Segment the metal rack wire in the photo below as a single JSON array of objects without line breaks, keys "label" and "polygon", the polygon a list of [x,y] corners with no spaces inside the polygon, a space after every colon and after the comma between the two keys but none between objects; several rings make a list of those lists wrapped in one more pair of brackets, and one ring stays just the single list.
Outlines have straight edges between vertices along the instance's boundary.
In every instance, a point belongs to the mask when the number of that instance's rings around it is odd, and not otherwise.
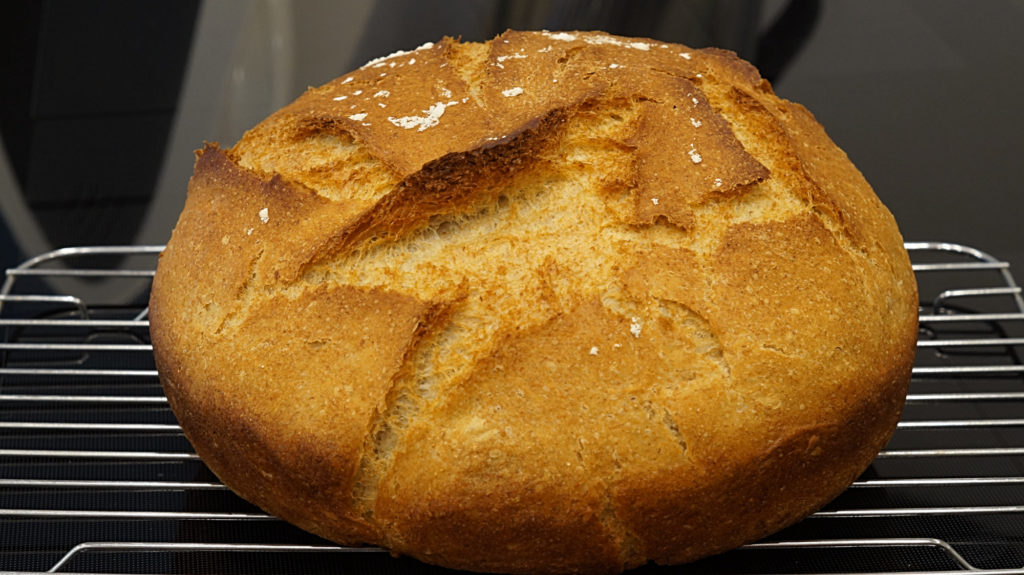
[{"label": "metal rack wire", "polygon": [[[374,548],[341,548],[292,527],[242,501],[221,485],[191,450],[161,393],[149,342],[145,302],[160,246],[63,249],[36,257],[8,271],[0,293],[0,563],[0,572],[100,573],[445,572]],[[687,566],[649,570],[689,573],[748,573],[887,572],[1024,574],[1024,361],[1024,298],[1005,263],[971,247],[944,243],[908,243],[921,291],[921,338],[905,415],[892,441],[865,474],[838,499],[808,519],[764,541]],[[68,276],[123,281],[128,286],[106,301],[88,301],[74,294],[54,294],[48,279]]]}]

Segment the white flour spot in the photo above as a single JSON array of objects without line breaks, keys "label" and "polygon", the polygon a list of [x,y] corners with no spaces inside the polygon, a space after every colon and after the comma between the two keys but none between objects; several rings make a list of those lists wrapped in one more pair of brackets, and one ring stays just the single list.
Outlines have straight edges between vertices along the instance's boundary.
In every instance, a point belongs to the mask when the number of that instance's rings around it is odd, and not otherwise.
[{"label": "white flour spot", "polygon": [[545,35],[553,40],[564,41],[573,41],[577,39],[576,35],[562,32],[556,33],[545,32],[544,35]]},{"label": "white flour spot", "polygon": [[424,111],[424,116],[387,117],[388,121],[394,125],[406,129],[410,129],[417,128],[417,131],[423,131],[438,124],[445,111],[446,107],[460,103],[456,101],[450,101],[448,102],[437,102]]},{"label": "white flour spot", "polygon": [[611,36],[598,35],[583,38],[585,42],[592,45],[611,45],[644,51],[649,51],[651,45],[647,43],[638,41],[626,42]]},{"label": "white flour spot", "polygon": [[350,119],[354,121],[360,122],[366,118],[367,117],[367,113],[362,113],[356,114],[349,116],[349,120]]},{"label": "white flour spot", "polygon": [[[403,51],[399,50],[388,55],[373,59],[363,65],[363,68],[370,67],[380,67],[384,61],[409,54],[416,51],[432,48],[434,44],[431,42],[426,42],[412,51]],[[415,62],[414,57],[409,63],[411,64]],[[347,83],[347,80],[342,83]]]},{"label": "white flour spot", "polygon": [[702,157],[695,149],[691,143],[690,151],[689,149],[688,153],[692,161],[694,164],[698,164],[702,162]]},{"label": "white flour spot", "polygon": [[269,210],[265,207],[258,212],[259,217],[262,223],[266,224],[269,220]]},{"label": "white flour spot", "polygon": [[635,338],[639,338],[641,334],[642,328],[642,322],[640,318],[635,316],[631,318],[630,332]]},{"label": "white flour spot", "polygon": [[517,96],[523,94],[523,88],[519,87],[514,87],[502,91],[502,95],[506,97],[512,97]]},{"label": "white flour spot", "polygon": [[497,62],[501,63],[509,59],[523,59],[527,58],[527,55],[519,53],[514,54],[501,56],[496,58]]}]

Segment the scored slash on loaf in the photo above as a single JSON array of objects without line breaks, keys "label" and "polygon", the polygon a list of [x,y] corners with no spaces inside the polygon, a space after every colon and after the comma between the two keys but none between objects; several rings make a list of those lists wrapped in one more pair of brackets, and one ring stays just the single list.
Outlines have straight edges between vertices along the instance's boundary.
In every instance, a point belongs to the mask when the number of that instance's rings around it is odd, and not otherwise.
[{"label": "scored slash on loaf", "polygon": [[753,67],[727,52],[589,32],[509,32],[483,44],[444,40],[380,59],[303,95],[250,130],[229,150],[211,144],[199,151],[184,210],[159,264],[151,296],[151,332],[162,385],[185,433],[203,460],[232,490],[277,516],[342,544],[373,544],[450,568],[518,573],[616,572],[648,562],[683,563],[763,537],[814,512],[849,485],[887,442],[900,415],[913,361],[917,314],[916,286],[897,226],[864,179],[805,108],[777,97]]}]

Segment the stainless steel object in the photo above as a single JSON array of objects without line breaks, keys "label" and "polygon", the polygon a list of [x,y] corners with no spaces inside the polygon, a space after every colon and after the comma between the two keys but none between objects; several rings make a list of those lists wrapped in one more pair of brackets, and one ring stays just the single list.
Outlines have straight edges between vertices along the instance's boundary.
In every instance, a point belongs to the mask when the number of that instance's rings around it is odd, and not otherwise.
[{"label": "stainless steel object", "polygon": [[[82,573],[444,572],[408,559],[394,558],[379,548],[343,548],[306,534],[242,501],[220,484],[191,450],[160,391],[149,342],[145,295],[161,246],[70,248],[44,254],[8,271],[0,295],[0,549],[0,571]],[[921,291],[921,337],[906,411],[893,440],[856,484],[814,516],[766,540],[692,565],[657,570],[673,572],[869,573],[886,572],[1024,574],[1024,361],[1024,299],[1006,264],[972,247],[945,243],[908,243]],[[134,302],[88,300],[75,294],[51,294],[45,278],[60,275],[138,283],[117,293],[140,293]]]}]

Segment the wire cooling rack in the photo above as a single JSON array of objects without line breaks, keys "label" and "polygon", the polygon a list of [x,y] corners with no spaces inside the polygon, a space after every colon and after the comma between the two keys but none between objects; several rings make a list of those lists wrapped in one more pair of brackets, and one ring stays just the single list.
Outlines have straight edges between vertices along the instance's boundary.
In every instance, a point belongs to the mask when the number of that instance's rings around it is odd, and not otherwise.
[{"label": "wire cooling rack", "polygon": [[[160,390],[149,340],[145,302],[160,246],[68,248],[39,256],[7,271],[0,301],[0,571],[38,573],[446,573],[376,549],[340,548],[279,521],[231,494],[202,464],[183,436]],[[839,498],[808,519],[761,542],[686,566],[637,570],[679,573],[862,573],[895,572],[1024,574],[1024,361],[1024,299],[1005,263],[971,247],[945,243],[908,243],[922,295],[920,342],[906,410],[895,436],[866,473]],[[54,292],[51,286],[70,277],[81,285],[101,281],[108,298]]]}]

